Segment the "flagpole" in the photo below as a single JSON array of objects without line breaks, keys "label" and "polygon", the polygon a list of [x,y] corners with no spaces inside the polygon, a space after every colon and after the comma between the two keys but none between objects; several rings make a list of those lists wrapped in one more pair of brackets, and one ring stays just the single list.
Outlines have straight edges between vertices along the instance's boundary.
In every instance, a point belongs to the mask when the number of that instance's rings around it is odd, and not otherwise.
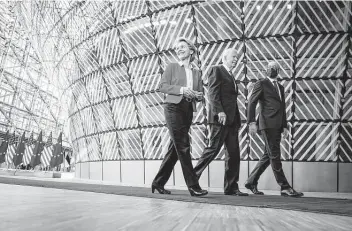
[{"label": "flagpole", "polygon": [[63,158],[63,171],[62,169],[63,173],[65,170],[65,166],[66,168],[65,163],[65,151],[63,151],[63,156],[62,154]]}]

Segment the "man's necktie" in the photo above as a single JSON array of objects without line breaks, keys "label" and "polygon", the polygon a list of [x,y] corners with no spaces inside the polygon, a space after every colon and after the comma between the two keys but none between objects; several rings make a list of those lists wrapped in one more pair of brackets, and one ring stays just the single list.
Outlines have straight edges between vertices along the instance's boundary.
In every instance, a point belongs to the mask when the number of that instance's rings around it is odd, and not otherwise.
[{"label": "man's necktie", "polygon": [[235,91],[238,92],[238,87],[236,83],[235,78],[231,72],[229,72],[231,77],[232,77],[235,87]]},{"label": "man's necktie", "polygon": [[276,92],[279,96],[279,97],[281,101],[281,96],[279,87],[277,83],[277,81],[272,82],[274,83],[275,88]]}]

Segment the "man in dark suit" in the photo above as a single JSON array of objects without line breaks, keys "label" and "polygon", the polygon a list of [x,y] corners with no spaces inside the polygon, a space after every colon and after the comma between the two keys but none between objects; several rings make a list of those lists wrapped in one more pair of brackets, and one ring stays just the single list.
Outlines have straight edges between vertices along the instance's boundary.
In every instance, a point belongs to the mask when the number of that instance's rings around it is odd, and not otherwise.
[{"label": "man in dark suit", "polygon": [[204,150],[195,168],[198,178],[213,159],[214,160],[224,143],[226,147],[224,186],[224,195],[248,196],[248,193],[242,193],[238,188],[240,161],[240,156],[238,135],[238,131],[241,124],[240,115],[237,103],[238,87],[235,82],[232,72],[237,63],[238,58],[238,54],[236,50],[232,48],[224,51],[222,59],[224,65],[215,66],[211,68],[208,74],[209,92],[209,107],[208,116],[210,131],[210,138],[208,146]]},{"label": "man in dark suit", "polygon": [[[246,188],[251,190],[254,194],[263,195],[263,192],[258,191],[257,187],[258,181],[261,175],[270,164],[271,164],[277,182],[281,187],[281,195],[284,196],[298,197],[303,196],[303,193],[297,192],[290,186],[284,174],[280,157],[280,146],[281,136],[286,137],[288,133],[285,102],[284,87],[276,81],[279,71],[279,66],[274,62],[269,62],[267,69],[267,78],[257,81],[254,86],[251,95],[249,99],[247,121],[249,124],[249,131],[252,136],[258,131],[258,127],[265,143],[265,152],[251,173],[245,184]],[[258,101],[260,105],[259,118],[257,122],[255,122],[255,112]]]}]

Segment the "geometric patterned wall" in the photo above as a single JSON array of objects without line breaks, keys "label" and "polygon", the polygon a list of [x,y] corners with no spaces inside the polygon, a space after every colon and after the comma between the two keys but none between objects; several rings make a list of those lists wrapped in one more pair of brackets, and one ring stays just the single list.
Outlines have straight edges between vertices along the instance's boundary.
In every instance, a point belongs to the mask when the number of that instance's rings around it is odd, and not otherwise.
[{"label": "geometric patterned wall", "polygon": [[[240,51],[241,56],[235,72],[239,84],[240,96],[238,100],[242,121],[240,132],[241,160],[256,160],[262,155],[264,144],[260,136],[250,137],[247,132],[246,117],[247,99],[253,84],[259,79],[264,77],[264,69],[269,61],[275,60],[280,66],[279,82],[285,86],[286,105],[290,134],[281,144],[282,152],[282,160],[297,161],[315,161],[352,162],[352,2],[300,1],[266,2],[247,1],[142,1],[99,2],[75,3],[66,13],[58,27],[64,28],[71,37],[71,48],[62,58],[62,63],[73,61],[78,62],[78,71],[71,78],[70,88],[73,92],[73,99],[70,107],[71,137],[78,162],[109,160],[147,160],[162,159],[169,142],[168,134],[163,114],[162,104],[164,95],[157,91],[161,75],[166,65],[176,59],[172,46],[175,38],[181,36],[189,38],[196,43],[198,57],[197,64],[202,71],[205,87],[207,82],[206,73],[210,66],[220,64],[221,54],[226,48],[235,47]],[[190,132],[192,145],[192,159],[198,159],[207,141],[207,128],[206,107],[199,103]],[[223,149],[216,159],[224,159]]]}]

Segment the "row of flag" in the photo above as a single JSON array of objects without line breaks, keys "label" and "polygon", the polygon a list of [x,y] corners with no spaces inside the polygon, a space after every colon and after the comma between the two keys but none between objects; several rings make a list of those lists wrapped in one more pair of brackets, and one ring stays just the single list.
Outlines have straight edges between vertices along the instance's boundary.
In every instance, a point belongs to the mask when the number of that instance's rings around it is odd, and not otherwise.
[{"label": "row of flag", "polygon": [[33,139],[33,131],[26,143],[25,138],[25,131],[22,135],[19,142],[16,143],[15,131],[9,138],[9,131],[6,132],[5,139],[1,141],[0,150],[0,164],[5,162],[9,165],[14,164],[15,168],[22,164],[25,165],[29,165],[33,168],[40,164],[43,167],[49,167],[49,166],[53,168],[63,163],[64,151],[62,145],[62,131],[60,134],[55,145],[53,145],[52,140],[52,134],[51,132],[45,144],[42,140],[42,132],[40,132],[36,142],[35,140]]}]

